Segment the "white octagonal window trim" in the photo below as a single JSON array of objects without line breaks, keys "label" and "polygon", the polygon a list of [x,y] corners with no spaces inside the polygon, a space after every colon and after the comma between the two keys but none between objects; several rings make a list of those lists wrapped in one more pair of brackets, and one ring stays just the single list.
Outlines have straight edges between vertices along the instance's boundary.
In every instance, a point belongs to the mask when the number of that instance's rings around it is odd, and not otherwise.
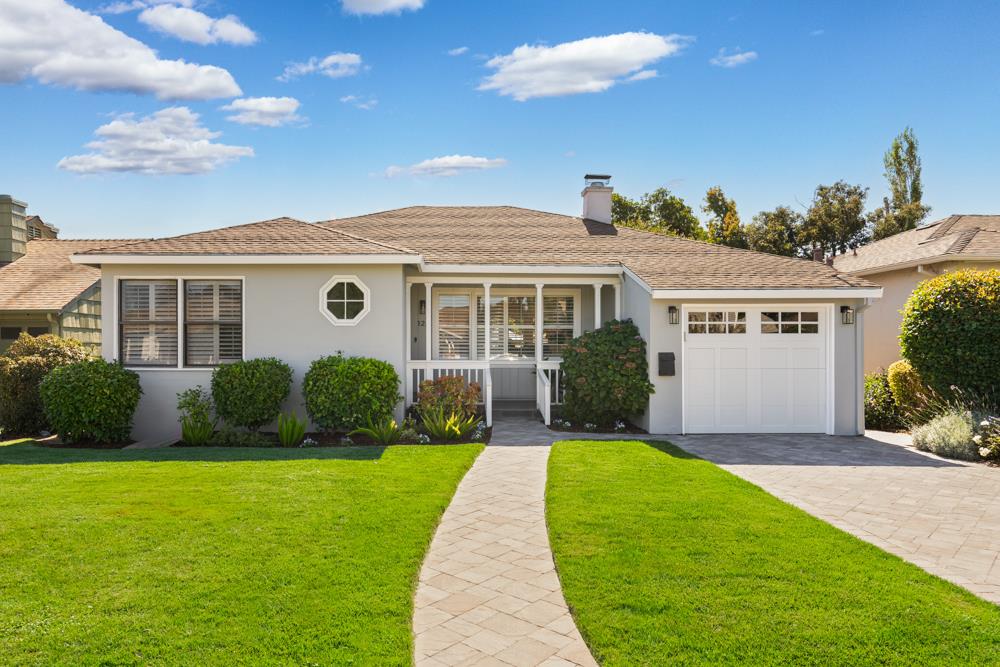
[{"label": "white octagonal window trim", "polygon": [[333,324],[337,326],[353,326],[357,324],[371,311],[371,294],[369,289],[357,276],[349,275],[337,275],[329,279],[319,290],[319,308],[321,313]]}]

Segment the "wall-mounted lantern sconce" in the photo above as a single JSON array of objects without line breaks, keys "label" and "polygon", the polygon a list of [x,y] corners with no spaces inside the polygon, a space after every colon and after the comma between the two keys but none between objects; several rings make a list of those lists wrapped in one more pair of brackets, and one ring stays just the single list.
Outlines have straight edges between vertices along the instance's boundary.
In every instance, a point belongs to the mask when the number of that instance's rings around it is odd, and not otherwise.
[{"label": "wall-mounted lantern sconce", "polygon": [[679,309],[675,306],[672,305],[668,307],[668,318],[669,324],[674,325],[679,324]]},{"label": "wall-mounted lantern sconce", "polygon": [[426,313],[426,300],[421,299],[419,302],[419,314],[421,315],[425,315]]},{"label": "wall-mounted lantern sconce", "polygon": [[842,317],[842,321],[844,325],[853,325],[855,322],[855,311],[852,307],[844,305],[845,306],[841,306],[840,310]]}]

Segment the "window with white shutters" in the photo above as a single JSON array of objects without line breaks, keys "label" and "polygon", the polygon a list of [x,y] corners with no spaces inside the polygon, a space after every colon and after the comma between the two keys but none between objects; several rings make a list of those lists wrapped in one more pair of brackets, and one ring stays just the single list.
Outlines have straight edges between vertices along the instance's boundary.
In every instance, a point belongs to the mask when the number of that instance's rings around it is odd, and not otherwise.
[{"label": "window with white shutters", "polygon": [[120,329],[119,334],[121,363],[132,366],[176,366],[178,358],[177,293],[177,280],[123,280],[120,284],[120,311],[119,315]]},{"label": "window with white shutters", "polygon": [[243,339],[242,308],[242,283],[238,280],[185,280],[184,308],[185,312],[185,366],[213,366],[242,359]]},{"label": "window with white shutters", "polygon": [[441,294],[438,298],[437,318],[438,322],[438,359],[470,359],[470,294]]},{"label": "window with white shutters", "polygon": [[574,337],[575,327],[574,298],[569,295],[549,296],[543,294],[543,358],[561,357],[564,349],[570,340]]}]

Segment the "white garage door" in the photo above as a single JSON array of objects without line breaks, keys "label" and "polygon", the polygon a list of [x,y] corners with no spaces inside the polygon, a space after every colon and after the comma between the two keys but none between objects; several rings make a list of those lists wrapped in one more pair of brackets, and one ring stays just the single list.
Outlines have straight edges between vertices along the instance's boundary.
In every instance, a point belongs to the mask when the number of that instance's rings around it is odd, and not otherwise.
[{"label": "white garage door", "polygon": [[684,381],[685,431],[689,433],[792,433],[827,432],[828,388],[827,338],[829,334],[828,310],[824,307],[774,307],[686,306],[683,325],[685,338],[683,377]]}]

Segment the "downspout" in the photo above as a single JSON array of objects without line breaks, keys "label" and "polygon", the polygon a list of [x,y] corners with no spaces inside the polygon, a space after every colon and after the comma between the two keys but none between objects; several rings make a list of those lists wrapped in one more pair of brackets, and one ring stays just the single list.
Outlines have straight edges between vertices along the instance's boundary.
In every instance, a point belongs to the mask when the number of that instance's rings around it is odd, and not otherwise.
[{"label": "downspout", "polygon": [[864,409],[864,369],[863,365],[864,339],[863,333],[864,329],[864,313],[873,303],[873,299],[865,298],[863,304],[856,308],[855,331],[856,365],[855,400],[857,435],[864,435],[865,430]]}]

